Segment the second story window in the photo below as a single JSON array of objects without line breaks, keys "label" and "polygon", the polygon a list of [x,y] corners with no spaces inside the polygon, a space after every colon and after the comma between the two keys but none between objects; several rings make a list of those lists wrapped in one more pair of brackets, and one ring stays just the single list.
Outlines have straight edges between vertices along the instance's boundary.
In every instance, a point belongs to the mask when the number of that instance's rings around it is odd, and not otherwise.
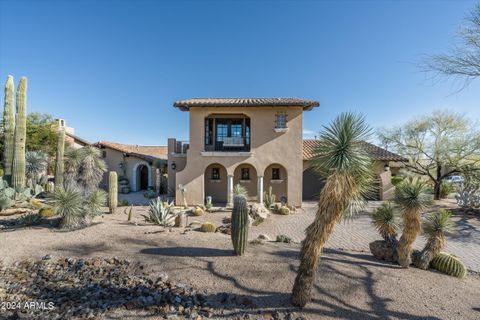
[{"label": "second story window", "polygon": [[241,180],[250,180],[250,177],[249,172],[250,174],[249,168],[242,168],[241,171]]},{"label": "second story window", "polygon": [[206,119],[205,120],[205,145],[212,145],[213,135],[213,120],[212,118],[208,118]]},{"label": "second story window", "polygon": [[220,180],[220,169],[221,168],[216,167],[212,168],[212,174],[211,179],[214,180]]},{"label": "second story window", "polygon": [[272,180],[281,180],[280,172],[280,168],[272,168]]},{"label": "second story window", "polygon": [[287,127],[287,116],[286,112],[278,112],[276,115],[275,124],[275,128],[278,129],[286,129]]}]

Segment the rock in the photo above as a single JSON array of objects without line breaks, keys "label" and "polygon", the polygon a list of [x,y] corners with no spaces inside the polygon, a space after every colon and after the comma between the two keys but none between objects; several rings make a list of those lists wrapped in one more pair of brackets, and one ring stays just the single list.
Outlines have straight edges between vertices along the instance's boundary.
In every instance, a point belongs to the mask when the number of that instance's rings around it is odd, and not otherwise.
[{"label": "rock", "polygon": [[385,241],[383,240],[377,240],[375,241],[374,241],[369,244],[370,250],[373,256],[378,259],[387,261],[392,262],[396,262],[396,249],[391,245]]},{"label": "rock", "polygon": [[271,240],[269,236],[264,234],[260,234],[257,238],[258,239],[267,241],[271,241]]},{"label": "rock", "polygon": [[268,209],[262,204],[256,203],[254,203],[251,207],[250,212],[250,216],[254,219],[258,218],[259,217],[263,219],[267,219],[270,213]]}]

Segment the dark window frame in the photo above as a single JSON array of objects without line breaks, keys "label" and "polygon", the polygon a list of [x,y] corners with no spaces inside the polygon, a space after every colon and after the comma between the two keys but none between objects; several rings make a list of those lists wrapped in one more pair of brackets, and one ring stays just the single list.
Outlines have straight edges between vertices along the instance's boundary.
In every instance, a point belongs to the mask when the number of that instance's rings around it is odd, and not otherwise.
[{"label": "dark window frame", "polygon": [[213,167],[212,169],[211,176],[211,180],[219,180],[221,179],[220,172],[220,168],[218,167]]},{"label": "dark window frame", "polygon": [[241,180],[245,180],[246,181],[250,180],[250,168],[241,168]]},{"label": "dark window frame", "polygon": [[280,168],[272,168],[272,180],[281,180]]},{"label": "dark window frame", "polygon": [[275,116],[275,128],[278,129],[286,129],[287,127],[287,123],[288,121],[286,112],[277,112]]}]

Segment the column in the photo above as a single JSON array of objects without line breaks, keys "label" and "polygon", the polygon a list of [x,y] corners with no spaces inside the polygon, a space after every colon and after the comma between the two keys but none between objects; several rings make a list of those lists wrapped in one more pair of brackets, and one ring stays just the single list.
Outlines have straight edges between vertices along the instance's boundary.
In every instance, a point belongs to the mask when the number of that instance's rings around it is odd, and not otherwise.
[{"label": "column", "polygon": [[257,197],[258,203],[263,204],[263,192],[264,194],[263,187],[263,176],[257,176]]},{"label": "column", "polygon": [[233,206],[233,175],[228,175],[227,184],[227,198],[228,204],[227,202],[227,207],[229,206]]}]

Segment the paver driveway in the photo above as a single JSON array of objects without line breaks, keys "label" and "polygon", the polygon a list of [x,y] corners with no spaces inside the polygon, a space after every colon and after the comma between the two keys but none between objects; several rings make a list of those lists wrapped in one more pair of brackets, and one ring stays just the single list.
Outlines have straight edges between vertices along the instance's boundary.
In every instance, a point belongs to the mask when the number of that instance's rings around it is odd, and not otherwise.
[{"label": "paver driveway", "polygon": [[[446,251],[456,255],[462,259],[469,270],[480,272],[480,217],[472,215],[458,215],[452,217],[457,227],[457,233],[447,237]],[[369,252],[369,243],[380,238],[371,223],[368,213],[376,207],[380,205],[380,202],[371,202],[366,211],[353,220],[342,222],[336,225],[333,233],[327,243],[327,248]],[[252,239],[260,234],[266,234],[272,238],[279,234],[283,234],[287,235],[297,242],[304,240],[304,230],[313,220],[316,210],[316,203],[312,202],[307,202],[303,204],[303,210],[291,215],[287,216],[274,215],[258,226],[250,229]],[[421,249],[425,242],[424,236],[419,236],[415,243],[415,248]],[[445,207],[454,206],[450,199],[442,202],[438,206]]]}]

